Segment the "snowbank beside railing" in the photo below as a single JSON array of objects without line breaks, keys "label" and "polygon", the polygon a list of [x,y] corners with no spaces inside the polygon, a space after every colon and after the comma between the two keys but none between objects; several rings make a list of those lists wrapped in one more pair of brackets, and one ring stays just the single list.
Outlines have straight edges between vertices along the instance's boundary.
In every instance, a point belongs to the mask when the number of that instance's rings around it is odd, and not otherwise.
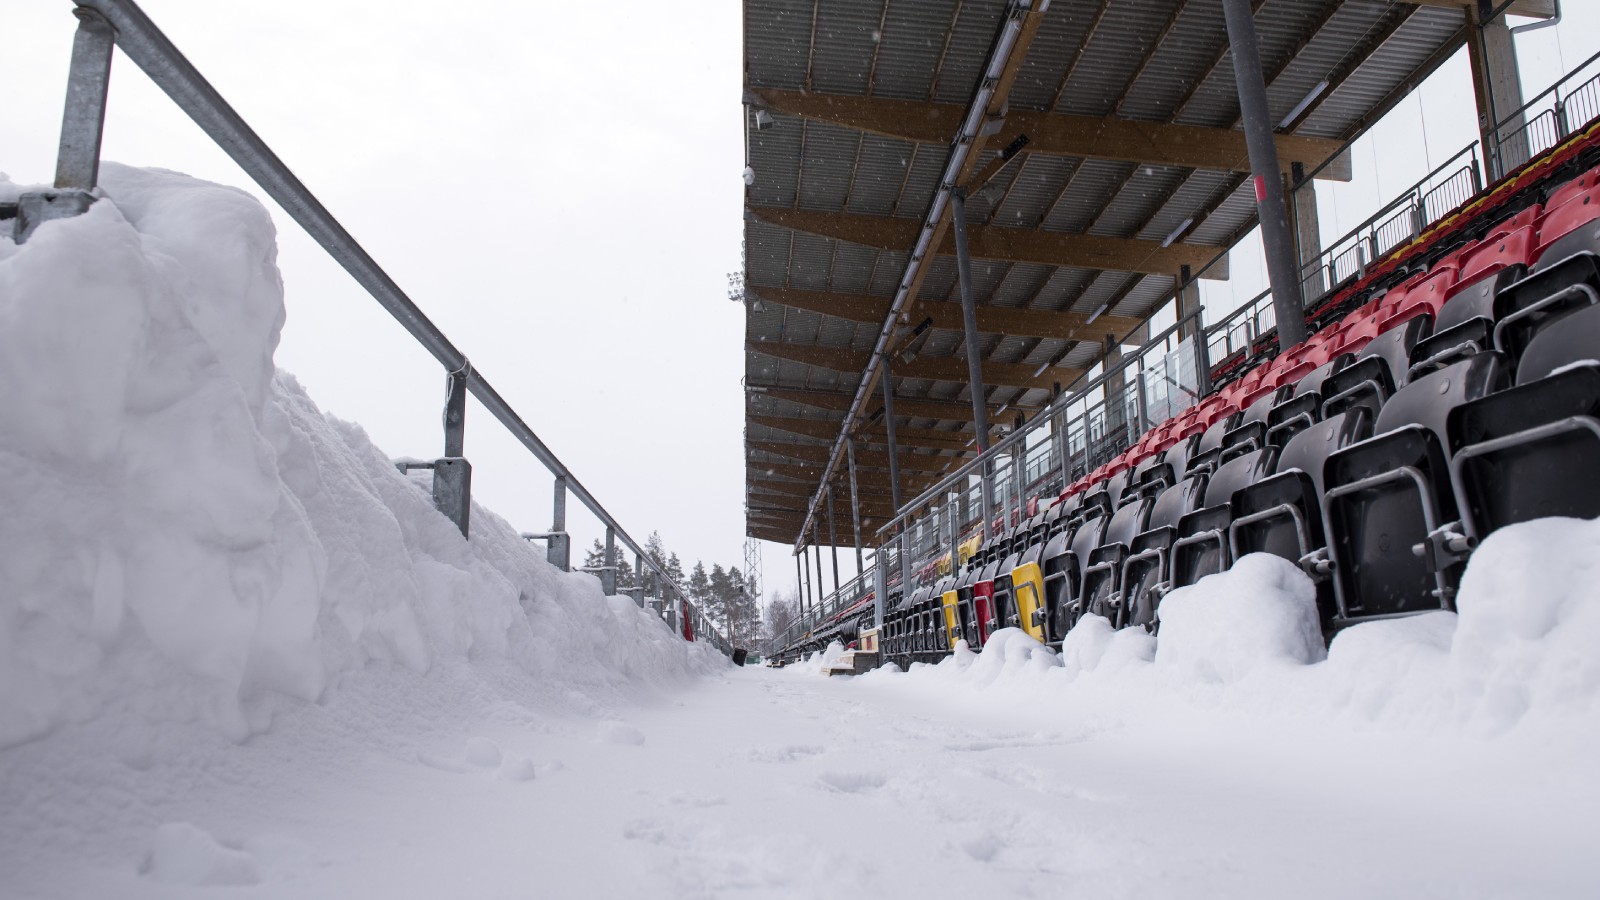
[{"label": "snowbank beside railing", "polygon": [[[1162,602],[1159,639],[1139,629],[1113,630],[1105,619],[1090,615],[1074,626],[1057,654],[1017,629],[1001,629],[977,655],[962,647],[935,666],[913,665],[903,680],[949,696],[979,691],[987,702],[1018,702],[1061,711],[1114,711],[1126,715],[1149,715],[1180,708],[1349,720],[1361,726],[1492,735],[1515,729],[1552,729],[1580,742],[1600,739],[1600,589],[1600,521],[1545,519],[1505,528],[1487,538],[1472,557],[1457,599],[1459,613],[1441,612],[1361,624],[1340,631],[1325,653],[1318,626],[1313,585],[1294,565],[1264,553],[1245,557],[1231,569],[1171,594]],[[894,673],[873,674],[872,682],[902,678]]]},{"label": "snowbank beside railing", "polygon": [[[526,695],[582,704],[717,666],[709,652],[686,644],[625,598],[604,598],[592,576],[559,573],[492,512],[474,508],[470,542],[432,508],[424,478],[403,477],[357,426],[324,416],[292,377],[276,371],[272,359],[285,314],[272,224],[264,208],[245,193],[169,173],[106,165],[101,174],[106,197],[77,218],[43,224],[23,246],[0,237],[0,521],[0,750],[106,715],[208,724],[237,740],[269,728],[275,711],[326,700],[344,675],[377,666],[413,674],[509,666],[526,675]],[[0,199],[14,199],[21,189],[0,176]]]}]

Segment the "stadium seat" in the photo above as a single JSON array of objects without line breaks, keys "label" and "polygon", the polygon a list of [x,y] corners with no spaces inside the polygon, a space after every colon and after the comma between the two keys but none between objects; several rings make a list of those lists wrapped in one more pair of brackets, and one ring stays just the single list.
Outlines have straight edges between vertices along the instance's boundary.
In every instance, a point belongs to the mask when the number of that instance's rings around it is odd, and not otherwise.
[{"label": "stadium seat", "polygon": [[1600,186],[1590,186],[1575,195],[1546,205],[1544,215],[1538,225],[1538,247],[1532,255],[1532,263],[1554,262],[1581,250],[1594,250],[1596,239],[1596,220],[1600,218]]},{"label": "stadium seat", "polygon": [[1385,402],[1373,425],[1373,437],[1331,454],[1326,465],[1323,504],[1337,603],[1336,626],[1363,619],[1451,607],[1454,584],[1471,541],[1457,530],[1455,503],[1444,453],[1446,418],[1451,408],[1503,389],[1510,373],[1504,355],[1486,351],[1422,376],[1403,387]]},{"label": "stadium seat", "polygon": [[1578,253],[1547,264],[1542,260],[1528,276],[1506,287],[1496,295],[1493,308],[1493,340],[1495,348],[1517,359],[1534,336],[1547,325],[1577,310],[1600,302],[1600,257],[1587,253]]},{"label": "stadium seat", "polygon": [[1357,405],[1365,406],[1374,419],[1386,399],[1406,383],[1411,364],[1411,354],[1417,342],[1428,334],[1431,328],[1431,319],[1424,315],[1409,320],[1375,337],[1354,360],[1326,378],[1323,383],[1323,418],[1329,417]]},{"label": "stadium seat", "polygon": [[1208,480],[1205,491],[1205,506],[1184,516],[1179,522],[1171,551],[1171,585],[1176,588],[1193,584],[1203,577],[1226,569],[1233,561],[1230,555],[1227,534],[1232,520],[1231,503],[1234,492],[1249,484],[1262,480],[1273,472],[1278,451],[1276,447],[1269,446],[1233,456],[1221,464]]},{"label": "stadium seat", "polygon": [[1223,434],[1222,445],[1224,450],[1246,445],[1256,450],[1266,442],[1268,422],[1271,411],[1281,402],[1292,397],[1295,387],[1285,386],[1264,394],[1252,403],[1232,422],[1232,426]]},{"label": "stadium seat", "polygon": [[1043,564],[1045,599],[1045,631],[1051,641],[1060,641],[1076,620],[1081,583],[1082,561],[1097,543],[1111,514],[1108,496],[1102,489],[1086,496],[1078,516],[1069,528],[1063,530],[1053,538],[1043,553]]},{"label": "stadium seat", "polygon": [[1478,540],[1503,526],[1544,516],[1600,517],[1600,478],[1596,478],[1596,461],[1600,459],[1600,339],[1600,306],[1591,305],[1568,316],[1559,327],[1543,330],[1531,339],[1518,364],[1515,387],[1460,406],[1451,412],[1448,421],[1452,482],[1459,503],[1464,534]]},{"label": "stadium seat", "polygon": [[1120,619],[1118,604],[1124,562],[1129,554],[1129,547],[1134,537],[1146,530],[1150,510],[1154,500],[1153,492],[1145,491],[1123,503],[1110,518],[1098,544],[1082,558],[1082,609],[1106,617],[1115,625]]},{"label": "stadium seat", "polygon": [[1340,354],[1300,378],[1293,387],[1293,394],[1272,408],[1267,419],[1267,443],[1281,447],[1296,433],[1322,419],[1323,387],[1328,377],[1353,361],[1353,356]]},{"label": "stadium seat", "polygon": [[1208,476],[1201,472],[1186,478],[1157,495],[1148,515],[1146,530],[1131,541],[1121,577],[1122,593],[1118,607],[1121,616],[1116,623],[1118,627],[1141,626],[1153,631],[1160,600],[1170,578],[1170,550],[1177,536],[1177,525],[1183,517],[1201,507]]},{"label": "stadium seat", "polygon": [[1537,235],[1536,229],[1531,224],[1509,232],[1499,233],[1486,238],[1463,255],[1458,282],[1466,282],[1474,280],[1481,276],[1490,275],[1510,266],[1525,266],[1531,262]]},{"label": "stadium seat", "polygon": [[[1314,579],[1326,586],[1329,570],[1321,507],[1324,467],[1329,456],[1371,435],[1371,419],[1368,410],[1358,406],[1299,431],[1282,447],[1277,460],[1275,474],[1241,488],[1233,494],[1229,535],[1231,558],[1236,559],[1253,552],[1267,552],[1295,562]],[[1324,622],[1332,621],[1335,610],[1331,588],[1319,587],[1319,605]]]}]

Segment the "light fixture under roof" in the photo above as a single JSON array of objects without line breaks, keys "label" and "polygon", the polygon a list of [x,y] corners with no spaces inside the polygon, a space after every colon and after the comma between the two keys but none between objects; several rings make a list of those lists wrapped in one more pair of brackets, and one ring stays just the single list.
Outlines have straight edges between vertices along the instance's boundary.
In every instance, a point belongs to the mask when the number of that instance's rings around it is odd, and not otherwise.
[{"label": "light fixture under roof", "polygon": [[1303,99],[1299,101],[1296,106],[1279,122],[1278,129],[1286,129],[1302,115],[1309,106],[1317,100],[1330,86],[1330,82],[1325,79],[1314,86]]},{"label": "light fixture under roof", "polygon": [[1167,248],[1184,236],[1187,231],[1194,223],[1194,219],[1192,216],[1187,218],[1181,223],[1170,233],[1166,237],[1161,244],[1161,248]]},{"label": "light fixture under roof", "polygon": [[1100,305],[1088,318],[1085,322],[1085,326],[1091,325],[1099,317],[1106,312],[1109,306],[1109,301]]}]

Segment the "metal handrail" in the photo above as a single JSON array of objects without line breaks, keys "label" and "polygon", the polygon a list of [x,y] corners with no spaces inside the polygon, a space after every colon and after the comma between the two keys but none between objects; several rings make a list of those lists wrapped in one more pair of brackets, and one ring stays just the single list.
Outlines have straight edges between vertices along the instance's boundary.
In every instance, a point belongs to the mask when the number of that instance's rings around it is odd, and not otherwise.
[{"label": "metal handrail", "polygon": [[76,6],[95,11],[114,27],[116,45],[331,256],[421,344],[450,373],[465,372],[467,390],[554,475],[562,479],[577,499],[676,592],[687,614],[693,611],[685,592],[572,473],[468,360],[445,336],[169,40],[133,0],[73,0]]}]

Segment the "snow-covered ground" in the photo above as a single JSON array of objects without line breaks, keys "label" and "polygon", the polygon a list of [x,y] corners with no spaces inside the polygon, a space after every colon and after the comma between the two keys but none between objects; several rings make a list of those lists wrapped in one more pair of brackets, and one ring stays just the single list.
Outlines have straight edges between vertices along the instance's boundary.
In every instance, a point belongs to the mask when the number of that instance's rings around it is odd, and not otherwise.
[{"label": "snow-covered ground", "polygon": [[[939,665],[827,679],[817,659],[785,670],[735,669],[582,575],[559,574],[492,512],[475,509],[470,543],[430,507],[424,480],[402,477],[357,426],[328,418],[271,359],[284,308],[270,221],[249,196],[172,174],[106,167],[107,198],[78,219],[47,224],[21,248],[0,237],[0,746],[0,898],[286,897],[1599,897],[1593,849],[1600,834],[1600,580],[1600,523],[1548,519],[1493,534],[1476,553],[1454,613],[1349,628],[1324,653],[1304,576],[1277,558],[1254,557],[1165,601],[1161,641],[1086,619],[1056,655],[1013,630]],[[0,177],[0,200],[21,190]]]}]

